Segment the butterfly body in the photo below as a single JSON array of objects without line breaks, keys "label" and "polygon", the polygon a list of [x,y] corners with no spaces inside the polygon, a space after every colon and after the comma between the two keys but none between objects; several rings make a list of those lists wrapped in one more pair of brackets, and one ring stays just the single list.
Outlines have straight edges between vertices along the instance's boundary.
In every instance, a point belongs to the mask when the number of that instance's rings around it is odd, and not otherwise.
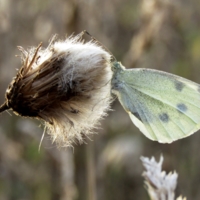
[{"label": "butterfly body", "polygon": [[174,141],[188,136],[200,129],[200,93],[199,91],[200,85],[186,79],[161,71],[149,69],[126,69],[118,62],[113,62],[112,71],[113,69],[113,77],[111,82],[112,88],[112,93],[115,94],[135,125],[140,129],[140,131],[150,139],[158,141],[162,143],[170,143]]}]

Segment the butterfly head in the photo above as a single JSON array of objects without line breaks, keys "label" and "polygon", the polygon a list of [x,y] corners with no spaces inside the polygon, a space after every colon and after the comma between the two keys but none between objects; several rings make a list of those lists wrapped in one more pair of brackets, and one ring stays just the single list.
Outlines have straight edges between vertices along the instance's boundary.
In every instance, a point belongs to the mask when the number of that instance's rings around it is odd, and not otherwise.
[{"label": "butterfly head", "polygon": [[114,73],[119,72],[125,69],[120,62],[116,61],[113,61],[111,64],[111,68]]}]

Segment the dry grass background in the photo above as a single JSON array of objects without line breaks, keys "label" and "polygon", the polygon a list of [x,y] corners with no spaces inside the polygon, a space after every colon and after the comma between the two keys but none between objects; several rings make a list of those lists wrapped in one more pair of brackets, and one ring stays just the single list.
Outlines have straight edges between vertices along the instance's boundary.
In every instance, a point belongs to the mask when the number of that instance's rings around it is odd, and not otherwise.
[{"label": "dry grass background", "polygon": [[[200,159],[199,150],[200,134],[198,133],[188,138],[166,145],[153,142],[144,137],[131,122],[128,116],[116,101],[113,105],[114,110],[102,123],[102,128],[92,139],[87,141],[87,145],[75,145],[73,149],[57,149],[46,136],[42,144],[42,149],[38,152],[39,143],[42,133],[42,129],[37,121],[20,118],[11,113],[4,113],[0,115],[0,200],[24,200],[28,199],[33,200],[63,199],[72,200],[119,200],[124,199],[129,200],[148,199],[148,195],[144,189],[141,175],[143,170],[140,160],[140,155],[160,157],[162,153],[166,161],[163,167],[167,172],[174,168],[179,174],[177,194],[181,194],[189,199],[200,200]],[[105,45],[127,68],[138,67],[145,67],[158,69],[177,74],[200,83],[200,0],[187,1],[183,0],[115,0],[111,1],[103,0],[59,0],[55,1],[51,0],[0,0],[0,102],[4,102],[4,93],[8,84],[20,66],[20,59],[14,56],[20,53],[15,46],[21,45],[25,48],[38,45],[42,41],[45,47],[50,37],[56,33],[62,38],[73,33],[78,33],[83,30],[87,30]]]}]

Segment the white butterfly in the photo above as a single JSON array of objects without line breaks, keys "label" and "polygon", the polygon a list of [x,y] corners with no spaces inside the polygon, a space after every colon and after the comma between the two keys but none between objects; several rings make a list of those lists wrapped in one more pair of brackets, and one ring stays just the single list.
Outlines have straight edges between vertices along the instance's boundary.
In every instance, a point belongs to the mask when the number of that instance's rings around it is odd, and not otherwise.
[{"label": "white butterfly", "polygon": [[161,71],[149,69],[125,69],[120,63],[116,61],[112,63],[113,77],[111,82],[112,86],[112,93],[116,95],[123,107],[129,115],[132,121],[140,130],[145,136],[152,140],[155,140],[162,143],[170,143],[174,141],[188,136],[200,129],[200,85],[186,79]]}]

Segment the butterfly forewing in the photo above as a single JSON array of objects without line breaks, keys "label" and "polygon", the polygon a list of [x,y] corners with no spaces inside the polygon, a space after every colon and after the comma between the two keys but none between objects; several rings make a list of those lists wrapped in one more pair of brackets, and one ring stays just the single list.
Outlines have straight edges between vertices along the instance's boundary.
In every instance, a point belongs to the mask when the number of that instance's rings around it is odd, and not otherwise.
[{"label": "butterfly forewing", "polygon": [[178,139],[189,136],[200,128],[200,100],[199,85],[193,82],[183,78],[167,73],[155,70],[147,69],[137,69],[125,70],[119,73],[114,73],[115,79],[117,79],[118,87],[113,87],[113,92],[118,96],[119,100],[124,108],[129,114],[132,121],[148,138],[164,143],[169,143]]}]

